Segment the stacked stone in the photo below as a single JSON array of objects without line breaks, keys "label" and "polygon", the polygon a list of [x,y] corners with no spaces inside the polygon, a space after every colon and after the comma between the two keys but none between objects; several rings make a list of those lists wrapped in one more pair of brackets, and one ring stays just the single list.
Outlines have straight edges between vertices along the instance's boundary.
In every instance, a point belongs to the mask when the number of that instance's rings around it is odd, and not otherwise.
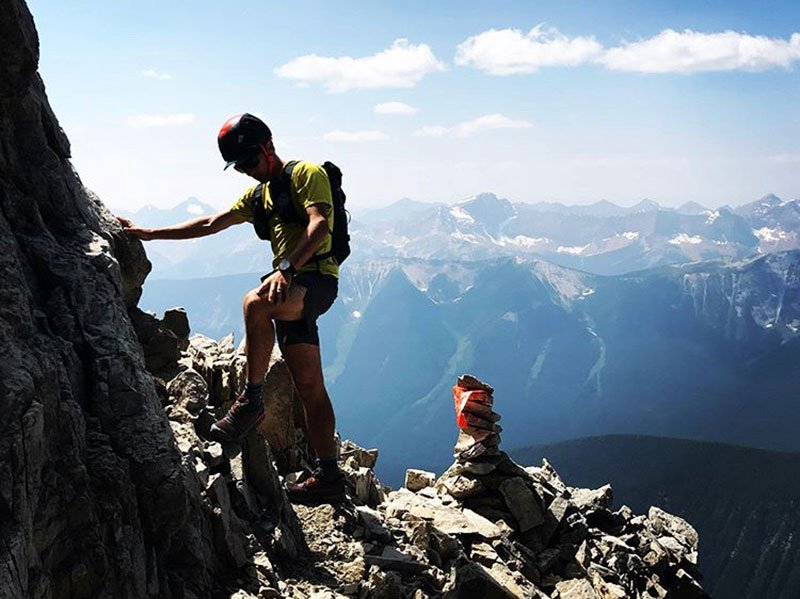
[{"label": "stacked stone", "polygon": [[489,385],[470,375],[461,375],[453,389],[456,413],[456,419],[459,430],[459,435],[455,447],[455,457],[461,464],[482,457],[499,455],[500,433],[503,429],[497,424],[501,417],[493,411],[493,388]]}]

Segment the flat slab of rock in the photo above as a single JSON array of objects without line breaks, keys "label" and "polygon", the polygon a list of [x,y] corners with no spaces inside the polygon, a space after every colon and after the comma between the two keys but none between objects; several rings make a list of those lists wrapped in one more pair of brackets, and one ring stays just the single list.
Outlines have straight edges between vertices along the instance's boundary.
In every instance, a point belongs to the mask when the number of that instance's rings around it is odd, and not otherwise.
[{"label": "flat slab of rock", "polygon": [[370,565],[375,565],[384,570],[391,570],[399,572],[415,573],[419,573],[427,570],[430,566],[415,560],[411,557],[391,547],[385,547],[380,556],[370,555],[364,555],[364,562]]},{"label": "flat slab of rock", "polygon": [[410,514],[418,518],[431,521],[435,527],[444,533],[452,535],[474,534],[489,539],[499,538],[502,534],[502,530],[490,521],[469,509],[452,507],[443,505],[438,499],[433,499],[417,495],[405,489],[401,489],[389,495],[385,514],[390,517],[399,517],[406,513]]}]

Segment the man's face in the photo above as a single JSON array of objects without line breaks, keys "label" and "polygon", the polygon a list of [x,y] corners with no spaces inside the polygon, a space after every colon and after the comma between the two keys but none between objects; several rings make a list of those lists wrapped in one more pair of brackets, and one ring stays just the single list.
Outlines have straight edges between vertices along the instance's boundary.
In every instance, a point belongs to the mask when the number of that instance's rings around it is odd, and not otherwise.
[{"label": "man's face", "polygon": [[262,183],[270,180],[274,161],[274,157],[270,151],[270,147],[261,145],[247,160],[239,161],[234,168],[239,172],[246,174]]}]

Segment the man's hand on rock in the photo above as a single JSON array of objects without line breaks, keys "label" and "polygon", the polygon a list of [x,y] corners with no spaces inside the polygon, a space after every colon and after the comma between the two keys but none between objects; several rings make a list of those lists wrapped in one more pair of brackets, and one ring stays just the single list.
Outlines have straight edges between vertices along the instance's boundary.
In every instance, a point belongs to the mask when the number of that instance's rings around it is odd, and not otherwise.
[{"label": "man's hand on rock", "polygon": [[257,292],[259,296],[264,297],[271,303],[281,303],[285,302],[291,282],[291,275],[288,279],[279,269],[267,277],[263,282]]},{"label": "man's hand on rock", "polygon": [[116,217],[122,226],[125,233],[130,236],[144,241],[152,239],[152,232],[148,229],[137,227],[133,222],[126,218],[118,216]]}]

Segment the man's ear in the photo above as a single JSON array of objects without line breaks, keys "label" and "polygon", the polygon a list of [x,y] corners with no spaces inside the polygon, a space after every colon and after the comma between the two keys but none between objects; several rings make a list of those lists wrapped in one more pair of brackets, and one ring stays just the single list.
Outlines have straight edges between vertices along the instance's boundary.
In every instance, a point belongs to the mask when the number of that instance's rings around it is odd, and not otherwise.
[{"label": "man's ear", "polygon": [[269,139],[269,140],[262,144],[261,145],[261,146],[264,151],[265,152],[269,154],[274,154],[275,150],[274,149],[274,145],[272,139]]}]

